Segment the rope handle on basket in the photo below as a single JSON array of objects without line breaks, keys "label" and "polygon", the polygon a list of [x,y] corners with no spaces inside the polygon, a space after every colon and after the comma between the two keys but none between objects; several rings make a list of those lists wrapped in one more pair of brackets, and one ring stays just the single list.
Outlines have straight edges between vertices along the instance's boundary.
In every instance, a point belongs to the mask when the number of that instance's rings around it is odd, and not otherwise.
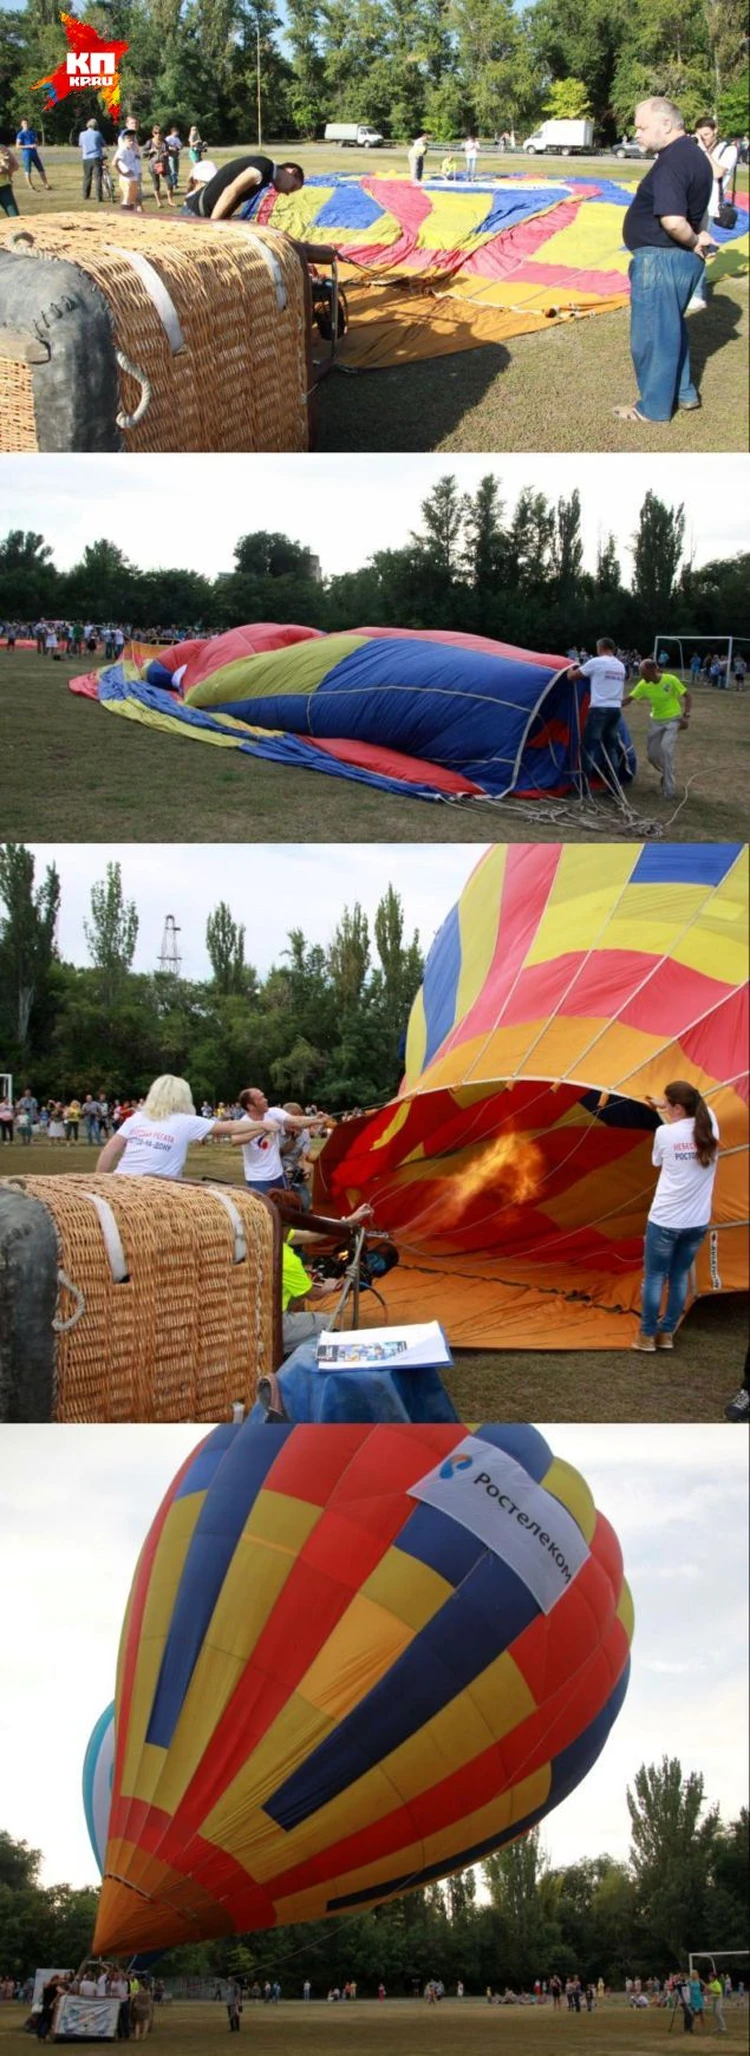
[{"label": "rope handle on basket", "polygon": [[236,1205],[227,1193],[210,1184],[207,1188],[220,1203],[229,1217],[234,1233],[234,1264],[243,1263],[247,1257],[247,1244],[241,1216]]},{"label": "rope handle on basket", "polygon": [[20,249],[25,245],[32,249],[34,248],[34,238],[28,231],[18,230],[13,233],[8,239],[8,247],[11,249]]},{"label": "rope handle on basket", "polygon": [[73,1313],[68,1319],[64,1320],[58,1315],[54,1316],[51,1324],[54,1332],[58,1334],[66,1334],[75,1327],[85,1311],[86,1305],[85,1296],[78,1286],[73,1282],[65,1271],[60,1267],[57,1274],[58,1280],[58,1287],[67,1291],[73,1298],[76,1303]]},{"label": "rope handle on basket", "polygon": [[131,363],[122,350],[117,347],[116,358],[119,368],[133,378],[141,387],[141,396],[134,412],[128,415],[121,410],[116,417],[116,424],[121,429],[129,429],[138,424],[145,414],[150,403],[152,395],[151,385],[145,373]]}]

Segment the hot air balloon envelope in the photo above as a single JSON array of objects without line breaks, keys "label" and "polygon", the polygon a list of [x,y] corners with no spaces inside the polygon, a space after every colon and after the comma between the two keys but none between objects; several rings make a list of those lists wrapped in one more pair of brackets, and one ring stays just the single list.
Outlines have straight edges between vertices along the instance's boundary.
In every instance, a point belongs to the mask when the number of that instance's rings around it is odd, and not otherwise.
[{"label": "hot air balloon envelope", "polygon": [[582,1480],[527,1426],[267,1427],[248,1423],[217,1428],[178,1473],[144,1545],[130,1597],[119,1656],[112,1812],[95,1947],[105,1954],[313,1919],[374,1904],[471,1863],[533,1825],[574,1788],[600,1753],[626,1691],[633,1614],[617,1541]]}]

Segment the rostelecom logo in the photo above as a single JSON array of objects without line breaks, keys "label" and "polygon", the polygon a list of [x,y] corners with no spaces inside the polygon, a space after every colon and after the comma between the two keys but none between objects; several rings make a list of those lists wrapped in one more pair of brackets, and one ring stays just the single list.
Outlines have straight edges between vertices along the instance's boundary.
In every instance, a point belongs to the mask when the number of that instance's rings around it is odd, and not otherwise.
[{"label": "rostelecom logo", "polygon": [[117,116],[120,111],[120,64],[129,47],[127,42],[101,36],[97,30],[76,17],[63,12],[60,16],[68,45],[68,53],[54,72],[35,82],[34,90],[45,90],[45,108],[51,109],[77,90],[87,90],[98,94],[110,115]]},{"label": "rostelecom logo", "polygon": [[450,1479],[457,1473],[471,1468],[474,1460],[470,1454],[455,1454],[446,1459],[440,1469],[439,1475],[441,1479]]}]

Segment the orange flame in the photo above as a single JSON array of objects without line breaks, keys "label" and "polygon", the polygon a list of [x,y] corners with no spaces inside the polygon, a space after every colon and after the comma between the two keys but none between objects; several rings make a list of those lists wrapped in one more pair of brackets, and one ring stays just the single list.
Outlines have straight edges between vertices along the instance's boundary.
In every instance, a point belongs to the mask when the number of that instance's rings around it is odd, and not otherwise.
[{"label": "orange flame", "polygon": [[461,1217],[475,1197],[486,1190],[501,1203],[521,1204],[535,1197],[539,1190],[543,1172],[543,1156],[535,1142],[511,1133],[497,1138],[476,1152],[470,1164],[454,1175],[450,1191],[441,1206],[441,1224],[451,1225]]}]

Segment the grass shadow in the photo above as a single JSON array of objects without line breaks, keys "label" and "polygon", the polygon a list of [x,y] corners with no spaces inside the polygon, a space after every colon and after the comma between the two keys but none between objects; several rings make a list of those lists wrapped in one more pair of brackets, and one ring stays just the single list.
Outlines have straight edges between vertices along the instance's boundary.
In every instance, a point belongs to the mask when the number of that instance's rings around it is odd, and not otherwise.
[{"label": "grass shadow", "polygon": [[436,448],[460,426],[468,410],[480,405],[499,376],[508,371],[512,356],[503,344],[489,344],[448,355],[370,372],[333,374],[320,384],[317,396],[317,450],[418,451]]}]

